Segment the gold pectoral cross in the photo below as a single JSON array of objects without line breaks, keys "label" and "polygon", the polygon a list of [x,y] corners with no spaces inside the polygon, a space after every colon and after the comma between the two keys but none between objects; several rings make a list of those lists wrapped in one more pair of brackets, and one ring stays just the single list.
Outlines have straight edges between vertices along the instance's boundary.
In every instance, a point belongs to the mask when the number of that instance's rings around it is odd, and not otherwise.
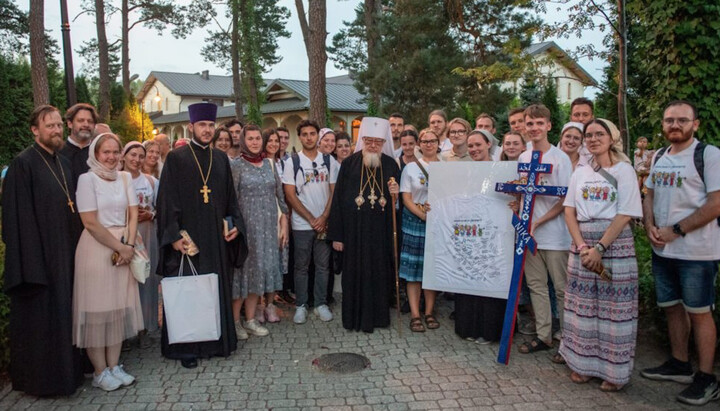
[{"label": "gold pectoral cross", "polygon": [[69,198],[67,203],[70,208],[71,208],[71,212],[74,213],[75,213],[74,206],[74,202],[70,199]]},{"label": "gold pectoral cross", "polygon": [[209,198],[208,194],[212,192],[212,190],[208,188],[208,186],[207,185],[203,185],[203,187],[200,191],[201,194],[203,194],[203,197],[204,203],[209,203]]},{"label": "gold pectoral cross", "polygon": [[370,193],[370,194],[368,197],[369,201],[370,199],[371,208],[374,208],[374,205],[378,197],[376,196],[374,188],[371,188]]}]

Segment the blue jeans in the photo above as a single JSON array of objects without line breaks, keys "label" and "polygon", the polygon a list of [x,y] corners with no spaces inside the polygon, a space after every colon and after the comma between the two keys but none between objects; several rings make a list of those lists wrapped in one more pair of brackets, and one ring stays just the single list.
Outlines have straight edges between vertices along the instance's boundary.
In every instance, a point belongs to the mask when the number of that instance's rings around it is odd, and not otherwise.
[{"label": "blue jeans", "polygon": [[715,283],[718,271],[718,261],[696,261],[675,259],[662,257],[653,252],[652,257],[652,270],[654,275],[658,306],[663,308],[673,306],[682,303],[687,311],[693,313],[702,313],[710,311],[714,308],[715,298]]},{"label": "blue jeans", "polygon": [[327,304],[327,288],[329,273],[329,260],[331,252],[330,244],[325,240],[317,240],[315,230],[293,230],[294,254],[294,282],[296,297],[296,306],[307,305],[308,299],[308,270],[312,255],[315,264],[314,301],[316,307]]}]

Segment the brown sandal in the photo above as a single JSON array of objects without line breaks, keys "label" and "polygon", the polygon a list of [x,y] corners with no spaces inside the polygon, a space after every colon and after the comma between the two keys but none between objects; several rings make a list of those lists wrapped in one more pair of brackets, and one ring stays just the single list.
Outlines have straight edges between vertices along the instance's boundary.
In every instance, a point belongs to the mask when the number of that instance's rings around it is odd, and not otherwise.
[{"label": "brown sandal", "polygon": [[425,327],[422,322],[422,321],[419,317],[417,318],[412,318],[410,321],[410,328],[412,332],[425,332]]},{"label": "brown sandal", "polygon": [[575,372],[571,372],[570,378],[574,383],[579,384],[584,384],[589,382],[592,378],[591,376],[584,376],[579,374]]},{"label": "brown sandal", "polygon": [[432,314],[426,314],[424,317],[426,325],[428,329],[436,329],[440,327],[440,324]]},{"label": "brown sandal", "polygon": [[600,390],[604,392],[617,392],[622,391],[625,387],[625,385],[618,385],[610,383],[606,381],[603,381],[600,386]]}]

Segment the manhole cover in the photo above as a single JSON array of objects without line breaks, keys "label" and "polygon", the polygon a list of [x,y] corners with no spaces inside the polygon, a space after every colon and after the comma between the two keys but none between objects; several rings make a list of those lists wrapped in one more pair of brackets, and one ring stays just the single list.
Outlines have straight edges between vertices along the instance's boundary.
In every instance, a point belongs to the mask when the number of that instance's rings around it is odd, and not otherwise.
[{"label": "manhole cover", "polygon": [[370,365],[369,359],[362,355],[351,353],[334,353],[323,355],[320,357],[313,360],[313,365],[319,370],[325,372],[329,372],[345,374],[360,371],[366,368]]}]

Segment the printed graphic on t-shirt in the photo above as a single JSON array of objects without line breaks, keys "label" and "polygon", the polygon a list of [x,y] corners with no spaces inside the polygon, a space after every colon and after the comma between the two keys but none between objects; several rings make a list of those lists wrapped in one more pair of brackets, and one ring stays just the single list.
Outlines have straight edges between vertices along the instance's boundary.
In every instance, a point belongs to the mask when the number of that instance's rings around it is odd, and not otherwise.
[{"label": "printed graphic on t-shirt", "polygon": [[428,181],[424,174],[423,173],[419,173],[421,174],[418,177],[419,183],[424,186],[427,187],[428,185]]},{"label": "printed graphic on t-shirt", "polygon": [[453,224],[454,232],[454,236],[457,237],[477,237],[482,236],[482,228],[478,228],[478,224]]},{"label": "printed graphic on t-shirt", "polygon": [[617,192],[613,189],[608,186],[591,184],[593,185],[586,185],[581,188],[582,192],[582,198],[586,201],[593,201],[614,202],[617,197]]},{"label": "printed graphic on t-shirt", "polygon": [[652,173],[651,176],[652,183],[656,189],[660,187],[668,187],[681,188],[683,183],[684,178],[679,171],[664,171],[660,170]]},{"label": "printed graphic on t-shirt", "polygon": [[305,178],[305,184],[314,183],[323,183],[328,181],[328,173],[324,168],[322,171],[315,169],[314,170],[306,171],[304,172]]}]

